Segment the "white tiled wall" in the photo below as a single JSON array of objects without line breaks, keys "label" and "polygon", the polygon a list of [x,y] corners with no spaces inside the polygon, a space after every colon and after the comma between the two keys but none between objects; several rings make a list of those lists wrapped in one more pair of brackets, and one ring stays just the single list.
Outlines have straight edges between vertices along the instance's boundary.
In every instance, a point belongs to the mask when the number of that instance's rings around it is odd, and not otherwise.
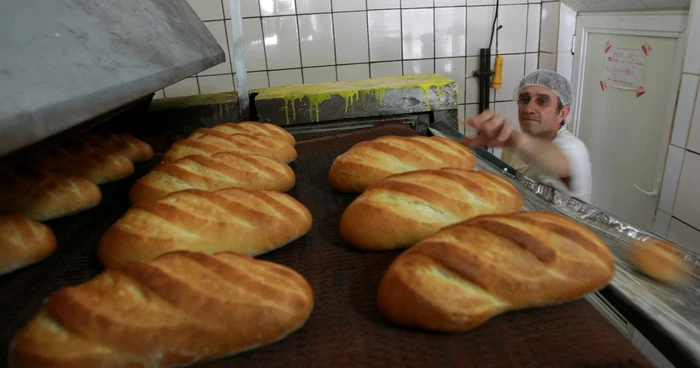
[{"label": "white tiled wall", "polygon": [[700,84],[700,48],[696,46],[700,43],[700,5],[698,1],[693,1],[688,34],[688,41],[676,108],[671,141],[669,147],[655,226],[657,234],[688,248],[700,252],[700,95],[698,91]]},{"label": "white tiled wall", "polygon": [[[241,0],[245,49],[245,60],[250,88],[359,79],[373,77],[434,72],[454,79],[459,83],[460,116],[475,114],[477,110],[478,82],[471,75],[478,67],[479,48],[488,47],[496,0]],[[503,88],[492,93],[493,107],[512,114],[512,90],[520,77],[538,67],[542,41],[551,42],[547,35],[540,36],[540,24],[557,25],[559,2],[535,0],[500,0],[498,25],[503,26],[492,46],[492,51],[504,56]],[[227,0],[187,0],[226,51],[227,61],[160,91],[156,97],[167,97],[232,90],[237,80],[230,56],[234,53],[229,38],[231,23]],[[543,9],[558,9],[548,15],[543,18]],[[552,44],[556,53],[556,36]],[[548,66],[556,68],[556,61]]]}]

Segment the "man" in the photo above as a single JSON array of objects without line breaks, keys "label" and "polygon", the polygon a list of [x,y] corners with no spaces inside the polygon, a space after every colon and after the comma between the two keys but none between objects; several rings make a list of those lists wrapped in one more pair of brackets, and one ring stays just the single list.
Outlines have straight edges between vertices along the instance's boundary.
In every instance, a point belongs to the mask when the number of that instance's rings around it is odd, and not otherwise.
[{"label": "man", "polygon": [[531,179],[551,186],[583,201],[590,202],[592,180],[589,154],[585,144],[565,128],[565,120],[569,113],[572,100],[572,89],[567,80],[558,73],[548,70],[537,70],[523,78],[515,91],[514,97],[518,105],[519,130],[515,129],[513,123],[488,110],[466,122],[480,133],[476,138],[463,138],[462,143],[468,146],[491,146],[504,147],[501,160]]}]

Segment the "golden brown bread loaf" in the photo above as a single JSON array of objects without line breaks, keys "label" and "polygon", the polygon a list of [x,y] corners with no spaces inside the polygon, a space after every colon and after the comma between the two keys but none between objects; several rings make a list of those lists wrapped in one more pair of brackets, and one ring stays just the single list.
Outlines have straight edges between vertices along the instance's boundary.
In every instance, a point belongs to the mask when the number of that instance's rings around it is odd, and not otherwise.
[{"label": "golden brown bread loaf", "polygon": [[50,228],[39,222],[27,218],[17,213],[0,215],[0,275],[5,274],[30,265],[43,260],[54,252],[56,247],[56,240],[54,235]]},{"label": "golden brown bread loaf", "polygon": [[173,367],[222,358],[279,341],[303,326],[312,312],[314,301],[313,291],[307,281],[298,273],[284,266],[232,253],[222,253],[211,256],[198,253],[174,252],[147,263],[134,263],[115,269],[109,269],[81,285],[63,288],[51,295],[36,315],[16,333],[10,356],[14,367]]},{"label": "golden brown bread loaf", "polygon": [[98,247],[98,256],[101,262],[109,267],[131,261],[149,261],[165,253],[178,250],[188,250],[211,254],[224,251],[232,251],[252,256],[259,255],[279,248],[306,234],[311,229],[312,217],[307,208],[291,196],[283,193],[267,191],[251,191],[233,188],[213,192],[193,189],[177,192],[155,202],[142,202],[131,207],[126,214],[107,230]]},{"label": "golden brown bread loaf", "polygon": [[421,170],[392,175],[372,185],[353,201],[345,210],[341,218],[340,227],[341,236],[350,244],[358,248],[368,250],[385,250],[409,247],[446,226],[481,215],[510,213],[522,210],[523,200],[518,190],[505,180],[495,175],[486,172],[455,169],[439,169],[437,170]]},{"label": "golden brown bread loaf", "polygon": [[192,155],[184,157],[172,163],[160,164],[134,184],[130,190],[129,197],[132,203],[159,200],[172,193],[188,189],[199,189],[213,191],[228,188],[238,188],[252,190],[265,190],[283,192],[290,190],[294,186],[296,178],[294,171],[286,164],[281,161],[258,155],[245,155],[234,153],[219,153],[210,157],[201,155]]},{"label": "golden brown bread loaf", "polygon": [[99,134],[88,134],[83,138],[89,143],[95,145],[113,153],[118,153],[123,155],[130,159],[133,162],[141,162],[146,161],[152,158],[154,154],[152,147],[146,143],[136,138],[132,135],[128,133],[120,133],[116,134],[110,133],[103,133]]},{"label": "golden brown bread loaf", "polygon": [[626,247],[625,254],[627,261],[637,270],[661,282],[672,285],[677,285],[687,283],[691,277],[688,268],[685,263],[683,254],[679,248],[670,242],[654,238],[650,238],[644,241],[636,240]]},{"label": "golden brown bread loaf", "polygon": [[102,199],[99,187],[87,179],[77,176],[71,176],[58,172],[47,172],[35,170],[24,170],[0,174],[0,212],[13,212],[22,214],[27,217],[39,221],[45,221],[81,212],[94,207],[98,205]]},{"label": "golden brown bread loaf", "polygon": [[112,152],[91,144],[81,143],[64,148],[58,148],[51,151],[49,156],[32,163],[32,166],[40,170],[51,171],[59,171],[65,174],[83,177],[98,185],[109,183],[125,178],[133,174],[135,169],[132,161],[126,156],[120,153]]},{"label": "golden brown bread loaf", "polygon": [[606,286],[615,274],[615,262],[612,253],[595,233],[570,219],[549,212],[520,212],[506,215],[485,215],[450,226],[405,251],[395,259],[381,281],[378,292],[378,304],[382,313],[396,324],[446,332],[459,332],[474,329],[499,314],[529,308],[550,306],[572,301]]},{"label": "golden brown bread loaf", "polygon": [[453,168],[469,170],[476,166],[476,160],[473,154],[467,147],[446,138],[418,136],[407,137],[391,136],[383,136],[373,140],[360,143],[355,145],[335,159],[329,173],[329,181],[333,187],[343,192],[361,193],[369,186],[393,174],[425,169]]},{"label": "golden brown bread loaf", "polygon": [[[242,133],[252,135],[262,135],[270,137],[276,140],[286,142],[293,146],[294,146],[296,142],[294,136],[276,124],[254,122],[248,121],[237,123],[223,123],[210,128],[213,130],[222,132],[229,135]],[[191,137],[196,137],[204,134],[195,130]]]},{"label": "golden brown bread loaf", "polygon": [[186,156],[196,154],[210,156],[217,153],[230,152],[245,154],[255,154],[276,159],[288,163],[293,161],[297,158],[297,153],[294,147],[286,142],[277,140],[263,135],[235,134],[231,135],[223,132],[205,128],[199,128],[193,133],[196,137],[189,137],[176,142],[165,152],[163,160],[167,164]]}]

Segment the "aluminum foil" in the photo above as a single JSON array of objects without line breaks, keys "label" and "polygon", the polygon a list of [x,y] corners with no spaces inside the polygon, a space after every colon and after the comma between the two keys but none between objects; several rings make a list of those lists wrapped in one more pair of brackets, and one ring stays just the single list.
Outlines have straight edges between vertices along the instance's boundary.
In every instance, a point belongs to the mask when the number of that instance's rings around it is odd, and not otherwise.
[{"label": "aluminum foil", "polygon": [[511,180],[523,195],[525,210],[546,211],[555,212],[576,220],[594,231],[609,247],[616,259],[616,274],[610,285],[614,291],[656,324],[655,328],[670,337],[688,353],[690,359],[700,366],[700,255],[686,249],[685,260],[691,273],[691,281],[688,285],[677,287],[664,285],[638,272],[625,262],[624,253],[625,247],[634,239],[644,240],[656,236],[633,226],[575,198],[570,197],[548,186],[540,184],[521,174],[512,175],[498,168],[494,165],[477,156],[477,169],[494,173]]}]

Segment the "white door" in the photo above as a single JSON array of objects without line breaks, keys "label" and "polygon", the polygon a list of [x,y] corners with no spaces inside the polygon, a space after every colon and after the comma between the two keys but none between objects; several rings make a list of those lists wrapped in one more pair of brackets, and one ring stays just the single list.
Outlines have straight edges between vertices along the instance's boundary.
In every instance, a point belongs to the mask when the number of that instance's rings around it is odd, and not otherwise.
[{"label": "white door", "polygon": [[651,231],[654,216],[657,205],[671,127],[671,123],[680,76],[680,63],[683,48],[682,33],[687,18],[685,14],[674,13],[670,15],[580,15],[577,22],[577,47],[572,80],[576,98],[573,131],[589,148],[593,178],[591,204],[638,227]]}]

